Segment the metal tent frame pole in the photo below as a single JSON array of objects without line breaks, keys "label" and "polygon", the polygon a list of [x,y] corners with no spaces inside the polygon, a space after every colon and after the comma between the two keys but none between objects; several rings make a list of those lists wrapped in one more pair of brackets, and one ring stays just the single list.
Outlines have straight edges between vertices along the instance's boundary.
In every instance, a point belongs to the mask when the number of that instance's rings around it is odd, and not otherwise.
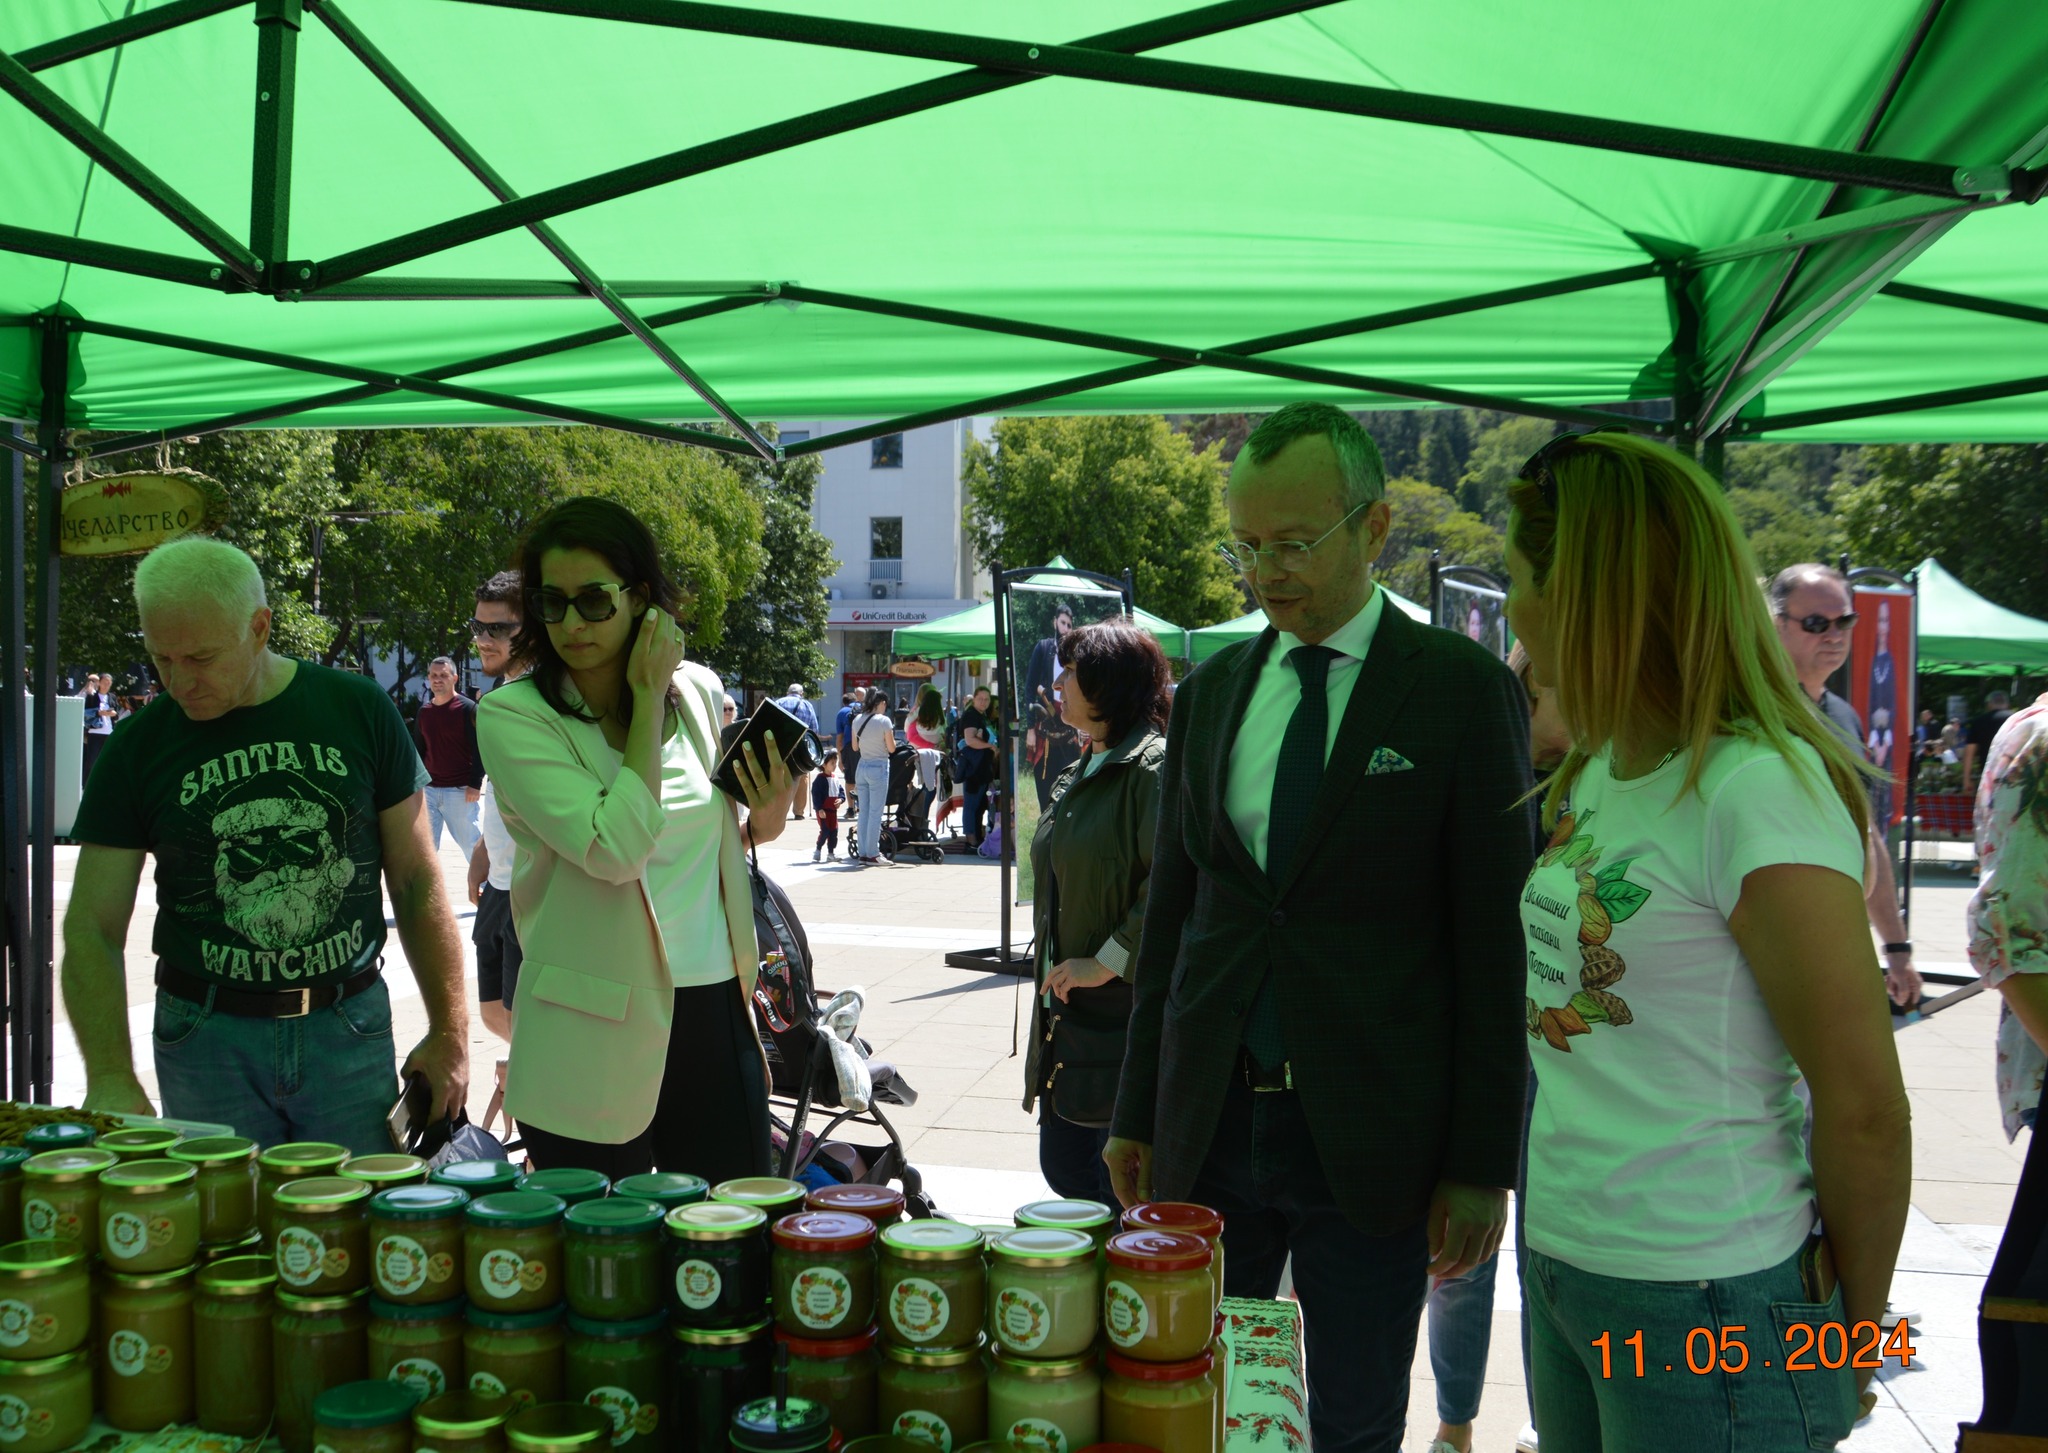
[{"label": "metal tent frame pole", "polygon": [[12,1002],[13,1081],[17,1098],[49,1103],[52,1090],[52,1046],[56,929],[54,917],[56,702],[60,647],[59,617],[61,497],[69,456],[62,443],[68,426],[69,356],[72,334],[66,317],[45,318],[40,334],[41,403],[37,433],[44,453],[38,472],[33,689],[30,710],[37,771],[29,785],[29,957]]},{"label": "metal tent frame pole", "polygon": [[0,717],[0,838],[5,844],[5,861],[0,863],[0,1011],[9,1027],[0,1074],[6,1074],[10,1095],[17,1100],[29,1098],[27,1055],[21,1051],[26,1024],[11,1010],[20,1003],[33,960],[30,899],[28,811],[28,694],[25,690],[26,650],[26,555],[25,546],[27,454],[19,425],[9,425],[5,435],[14,448],[0,464],[0,547],[6,551],[4,569],[0,569]]}]

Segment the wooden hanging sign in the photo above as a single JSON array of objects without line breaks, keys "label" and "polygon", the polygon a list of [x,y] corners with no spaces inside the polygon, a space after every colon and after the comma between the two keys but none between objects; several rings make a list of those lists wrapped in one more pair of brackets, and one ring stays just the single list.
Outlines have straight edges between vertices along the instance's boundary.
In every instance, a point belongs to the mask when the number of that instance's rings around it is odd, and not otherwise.
[{"label": "wooden hanging sign", "polygon": [[59,554],[71,557],[103,557],[144,553],[158,545],[190,533],[214,531],[228,520],[227,496],[217,481],[194,471],[173,469],[95,477],[67,485],[61,495]]}]

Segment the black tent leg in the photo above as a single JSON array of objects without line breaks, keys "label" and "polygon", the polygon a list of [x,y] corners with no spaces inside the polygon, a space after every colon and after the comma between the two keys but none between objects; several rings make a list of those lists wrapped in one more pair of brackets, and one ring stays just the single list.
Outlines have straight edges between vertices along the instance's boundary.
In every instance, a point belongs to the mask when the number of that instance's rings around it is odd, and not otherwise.
[{"label": "black tent leg", "polygon": [[56,703],[58,668],[59,523],[67,450],[62,446],[66,429],[70,327],[66,318],[46,317],[41,326],[41,372],[43,395],[37,437],[44,449],[37,500],[37,557],[33,707],[36,758],[39,768],[31,796],[30,956],[23,974],[14,1027],[18,1055],[27,1051],[29,1099],[49,1104],[52,1092],[52,1043],[55,949],[54,882]]},{"label": "black tent leg", "polygon": [[[25,561],[26,457],[10,449],[0,490],[0,540],[5,540],[6,566],[0,577],[0,709],[0,835],[5,843],[5,860],[0,865],[0,1015],[6,1015],[10,1030],[4,1053],[11,1095],[18,1100],[28,1097],[28,1057],[23,1051],[24,1024],[8,1010],[19,1003],[31,956],[28,891],[27,774],[26,619]],[[16,444],[22,443],[19,426],[8,426],[8,437]]]}]

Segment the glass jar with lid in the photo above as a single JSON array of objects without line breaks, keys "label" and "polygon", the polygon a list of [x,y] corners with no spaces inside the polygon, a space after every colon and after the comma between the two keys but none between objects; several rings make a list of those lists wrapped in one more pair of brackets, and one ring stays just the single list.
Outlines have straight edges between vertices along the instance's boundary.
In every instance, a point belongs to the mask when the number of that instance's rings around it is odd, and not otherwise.
[{"label": "glass jar with lid", "polygon": [[473,1304],[496,1313],[527,1313],[558,1304],[562,1296],[562,1223],[566,1207],[560,1198],[548,1193],[522,1190],[496,1193],[473,1199],[465,1211],[465,1291]]},{"label": "glass jar with lid", "polygon": [[550,1402],[515,1411],[505,1424],[504,1432],[509,1453],[593,1453],[607,1445],[613,1430],[611,1417],[602,1409],[578,1402]]},{"label": "glass jar with lid", "polygon": [[874,1224],[863,1217],[827,1212],[801,1212],[783,1218],[773,1227],[774,1251],[772,1290],[777,1324],[795,1338],[825,1339],[853,1335],[873,1322],[876,1260]]},{"label": "glass jar with lid", "polygon": [[606,1197],[610,1189],[610,1180],[600,1172],[576,1167],[559,1167],[532,1171],[522,1176],[517,1189],[524,1191],[554,1195],[570,1206]]},{"label": "glass jar with lid", "polygon": [[288,1291],[301,1296],[336,1295],[366,1289],[370,1278],[368,1217],[369,1187],[360,1181],[335,1175],[286,1182],[273,1193],[274,1215],[273,1248],[280,1281]]},{"label": "glass jar with lid", "polygon": [[979,1342],[986,1313],[986,1280],[983,1237],[979,1231],[955,1222],[923,1218],[883,1228],[878,1237],[877,1306],[882,1338],[889,1345],[943,1349],[974,1346]]},{"label": "glass jar with lid", "polygon": [[183,1138],[182,1132],[170,1127],[140,1127],[110,1131],[101,1135],[92,1143],[113,1153],[122,1161],[164,1158]]},{"label": "glass jar with lid", "polygon": [[1033,1202],[1019,1208],[1013,1215],[1017,1227],[1044,1227],[1083,1231],[1092,1237],[1099,1251],[1105,1246],[1108,1239],[1119,1227],[1116,1212],[1106,1204],[1088,1199],[1064,1198]]},{"label": "glass jar with lid", "polygon": [[559,1401],[562,1397],[564,1334],[560,1304],[536,1312],[504,1313],[472,1303],[465,1314],[464,1361],[471,1392],[511,1396],[515,1409],[538,1403]]},{"label": "glass jar with lid", "polygon": [[23,1239],[22,1214],[22,1167],[32,1152],[21,1146],[0,1147],[0,1246]]},{"label": "glass jar with lid", "polygon": [[1147,1362],[1182,1363],[1206,1350],[1214,1335],[1216,1304],[1210,1271],[1211,1253],[1208,1244],[1198,1236],[1158,1231],[1124,1231],[1111,1238],[1107,1250],[1108,1265],[1103,1294],[1103,1328],[1113,1347],[1132,1358]]},{"label": "glass jar with lid", "polygon": [[351,1154],[345,1146],[325,1142],[291,1142],[273,1146],[261,1152],[258,1159],[257,1222],[266,1244],[274,1243],[275,1229],[273,1195],[279,1187],[295,1180],[334,1176]]},{"label": "glass jar with lid", "polygon": [[200,1207],[200,1233],[202,1244],[216,1245],[244,1243],[256,1229],[257,1146],[253,1140],[238,1136],[203,1137],[178,1143],[166,1153],[169,1159],[193,1166]]},{"label": "glass jar with lid", "polygon": [[434,1168],[429,1175],[429,1184],[450,1186],[464,1191],[473,1199],[483,1195],[517,1189],[521,1174],[517,1167],[504,1160],[478,1160],[453,1162]]},{"label": "glass jar with lid", "polygon": [[666,1313],[659,1311],[636,1320],[616,1322],[597,1320],[569,1312],[564,1353],[564,1397],[568,1402],[585,1404],[606,1413],[611,1425],[610,1440],[614,1449],[631,1445],[635,1452],[661,1448],[666,1441],[661,1424],[661,1408],[666,1386],[669,1345]]},{"label": "glass jar with lid", "polygon": [[886,1185],[850,1183],[815,1188],[807,1194],[805,1209],[859,1215],[875,1223],[878,1231],[902,1221],[905,1215],[906,1199],[902,1191]]},{"label": "glass jar with lid", "polygon": [[93,1372],[88,1348],[81,1347],[60,1356],[22,1361],[0,1360],[0,1443],[12,1453],[58,1453],[79,1443],[90,1429],[94,1408]]},{"label": "glass jar with lid", "polygon": [[91,1332],[92,1295],[90,1262],[85,1250],[75,1242],[49,1239],[16,1242],[0,1247],[0,1357],[24,1361],[41,1361],[65,1354],[85,1344]]},{"label": "glass jar with lid", "polygon": [[145,1274],[104,1273],[97,1311],[101,1405],[108,1424],[119,1430],[142,1432],[192,1420],[194,1407],[193,1307],[195,1274],[190,1268],[169,1272]]},{"label": "glass jar with lid", "polygon": [[848,1337],[832,1339],[796,1339],[778,1327],[775,1340],[788,1348],[788,1393],[824,1404],[831,1410],[834,1428],[847,1439],[872,1434],[877,1430],[876,1385],[878,1364],[875,1329],[870,1327]]},{"label": "glass jar with lid", "polygon": [[314,1440],[319,1453],[410,1453],[412,1442],[412,1412],[419,1400],[411,1388],[379,1380],[366,1380],[338,1385],[319,1394],[314,1403]]},{"label": "glass jar with lid", "polygon": [[665,1275],[662,1209],[655,1204],[631,1198],[612,1198],[571,1205],[564,1218],[564,1291],[571,1311],[586,1317],[610,1321],[633,1321],[662,1310]]},{"label": "glass jar with lid", "polygon": [[729,1435],[732,1415],[740,1406],[766,1395],[770,1391],[772,1358],[771,1322],[763,1318],[748,1326],[723,1329],[676,1326],[671,1329],[674,1346],[670,1377],[670,1405],[664,1414],[670,1447],[682,1450],[718,1450]]},{"label": "glass jar with lid", "polygon": [[319,1395],[332,1387],[367,1379],[367,1291],[313,1298],[280,1291],[276,1295],[273,1321],[274,1429],[287,1453],[313,1453],[314,1405]]},{"label": "glass jar with lid", "polygon": [[[762,1212],[769,1227],[784,1216],[802,1211],[809,1190],[803,1183],[780,1177],[744,1177],[721,1182],[713,1186],[710,1197],[713,1201],[754,1207]],[[769,1238],[765,1230],[762,1239],[766,1244]]]},{"label": "glass jar with lid", "polygon": [[190,1266],[196,1259],[200,1243],[200,1212],[195,1168],[168,1158],[128,1160],[107,1169],[99,1178],[100,1245],[106,1264],[117,1270],[137,1272],[165,1271]]},{"label": "glass jar with lid", "polygon": [[733,1414],[729,1436],[732,1453],[825,1453],[836,1446],[831,1410],[807,1399],[792,1397],[785,1399],[765,1398],[744,1405]]},{"label": "glass jar with lid", "polygon": [[367,1329],[367,1378],[402,1384],[411,1389],[417,1399],[429,1399],[466,1386],[464,1351],[466,1301],[459,1296],[441,1304],[400,1304],[383,1300],[372,1293],[369,1302],[370,1318]]},{"label": "glass jar with lid", "polygon": [[987,1363],[978,1344],[947,1349],[918,1349],[885,1345],[877,1385],[878,1423],[881,1431],[946,1448],[957,1448],[987,1435]]},{"label": "glass jar with lid", "polygon": [[477,1393],[466,1390],[447,1393],[419,1404],[413,1411],[414,1453],[506,1453],[503,1428],[513,1409],[511,1398]]},{"label": "glass jar with lid", "polygon": [[276,1278],[274,1265],[268,1257],[250,1255],[219,1260],[198,1270],[193,1311],[193,1367],[195,1419],[207,1431],[244,1438],[258,1437],[271,1423],[274,1406],[273,1321]]},{"label": "glass jar with lid", "polygon": [[762,1236],[766,1217],[757,1207],[706,1201],[677,1208],[664,1219],[669,1242],[669,1308],[676,1325],[704,1328],[749,1327],[763,1318],[769,1298],[769,1253]]},{"label": "glass jar with lid", "polygon": [[611,1186],[613,1197],[629,1197],[653,1202],[663,1208],[664,1214],[680,1206],[705,1201],[709,1195],[709,1185],[702,1177],[680,1172],[647,1172],[621,1178]]},{"label": "glass jar with lid", "polygon": [[425,1185],[430,1171],[425,1160],[409,1154],[388,1152],[355,1156],[342,1163],[337,1173],[342,1177],[359,1180],[370,1186],[373,1193],[402,1186]]},{"label": "glass jar with lid", "polygon": [[1205,1350],[1195,1358],[1171,1363],[1143,1362],[1114,1351],[1107,1354],[1107,1373],[1101,1388],[1102,1436],[1106,1440],[1189,1453],[1220,1453],[1218,1404],[1219,1392],[1213,1372],[1213,1355]]},{"label": "glass jar with lid", "polygon": [[1120,1229],[1162,1231],[1198,1236],[1209,1245],[1212,1255],[1210,1267],[1218,1311],[1224,1294],[1224,1217],[1211,1208],[1194,1203],[1154,1201],[1132,1206],[1123,1212]]},{"label": "glass jar with lid", "polygon": [[113,1153],[92,1147],[38,1152],[22,1164],[22,1207],[24,1235],[32,1239],[60,1239],[79,1243],[90,1255],[99,1253],[98,1176],[118,1162]]},{"label": "glass jar with lid", "polygon": [[1086,1231],[1026,1226],[991,1237],[987,1277],[988,1325],[992,1349],[1030,1358],[1059,1359],[1075,1357],[1093,1347],[1100,1318],[1101,1270],[1093,1238]]},{"label": "glass jar with lid", "polygon": [[369,1237],[372,1292],[392,1304],[436,1305],[461,1297],[467,1194],[457,1188],[433,1185],[409,1185],[375,1193],[369,1201]]},{"label": "glass jar with lid", "polygon": [[22,1136],[23,1145],[34,1154],[52,1150],[80,1149],[94,1146],[99,1134],[92,1125],[78,1121],[63,1120],[46,1122],[28,1129]]},{"label": "glass jar with lid", "polygon": [[999,1447],[1080,1449],[1099,1441],[1101,1380],[1093,1354],[1047,1361],[1028,1360],[999,1352],[990,1359],[987,1386],[989,1440]]}]

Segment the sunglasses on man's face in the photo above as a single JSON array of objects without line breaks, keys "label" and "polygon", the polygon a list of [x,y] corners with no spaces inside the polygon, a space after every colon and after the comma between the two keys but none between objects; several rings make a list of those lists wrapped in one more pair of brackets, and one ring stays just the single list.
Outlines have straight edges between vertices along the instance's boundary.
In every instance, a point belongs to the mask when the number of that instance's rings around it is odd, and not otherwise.
[{"label": "sunglasses on man's face", "polygon": [[1804,632],[1814,635],[1824,635],[1833,630],[1846,632],[1852,629],[1858,618],[1856,613],[1852,612],[1838,617],[1830,617],[1816,612],[1799,618],[1781,616],[1787,620],[1795,620]]},{"label": "sunglasses on man's face", "polygon": [[530,591],[527,597],[528,608],[545,624],[561,623],[572,606],[584,621],[594,623],[608,620],[616,614],[627,587],[617,583],[592,583],[572,598],[559,591],[544,588]]},{"label": "sunglasses on man's face", "polygon": [[485,622],[473,617],[468,621],[468,628],[472,639],[509,640],[516,632],[519,625],[515,622]]}]

